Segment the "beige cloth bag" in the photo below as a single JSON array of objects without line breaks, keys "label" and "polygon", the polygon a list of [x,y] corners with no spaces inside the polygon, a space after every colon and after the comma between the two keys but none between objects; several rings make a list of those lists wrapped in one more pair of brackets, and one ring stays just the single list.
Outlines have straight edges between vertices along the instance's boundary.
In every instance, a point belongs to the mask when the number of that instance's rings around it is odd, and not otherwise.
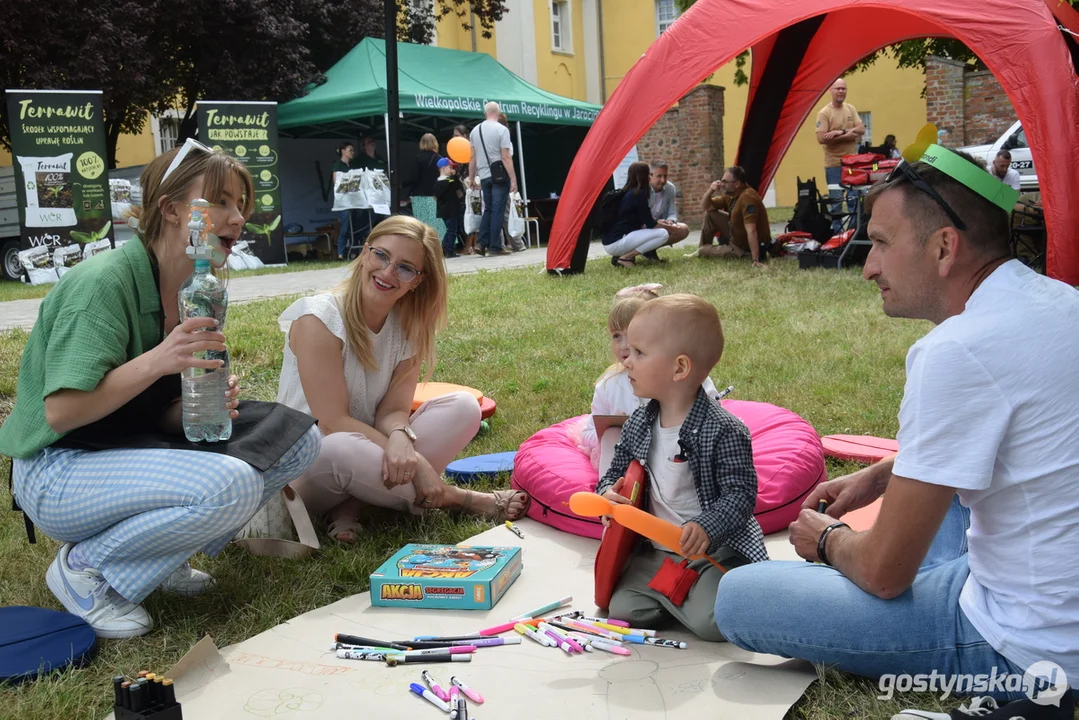
[{"label": "beige cloth bag", "polygon": [[290,485],[286,486],[258,510],[248,523],[234,538],[234,543],[244,547],[254,555],[262,556],[299,559],[308,557],[321,548],[303,501]]}]

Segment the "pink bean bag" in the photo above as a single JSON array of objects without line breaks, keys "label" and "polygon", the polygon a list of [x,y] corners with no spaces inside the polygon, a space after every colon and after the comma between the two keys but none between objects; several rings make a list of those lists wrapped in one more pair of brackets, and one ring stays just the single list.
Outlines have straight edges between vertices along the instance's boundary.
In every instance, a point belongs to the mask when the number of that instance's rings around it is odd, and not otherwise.
[{"label": "pink bean bag", "polygon": [[[766,535],[783,530],[797,517],[803,500],[817,484],[828,479],[820,437],[811,425],[792,411],[765,403],[724,399],[722,406],[745,423],[751,434],[759,490],[754,513]],[[568,501],[573,492],[594,490],[598,481],[597,472],[567,433],[567,427],[578,422],[580,417],[573,417],[539,431],[521,445],[515,458],[511,486],[530,493],[532,501],[527,514],[534,519],[570,533],[599,539],[602,533],[602,526],[598,518],[586,518],[575,515],[569,508]]]}]

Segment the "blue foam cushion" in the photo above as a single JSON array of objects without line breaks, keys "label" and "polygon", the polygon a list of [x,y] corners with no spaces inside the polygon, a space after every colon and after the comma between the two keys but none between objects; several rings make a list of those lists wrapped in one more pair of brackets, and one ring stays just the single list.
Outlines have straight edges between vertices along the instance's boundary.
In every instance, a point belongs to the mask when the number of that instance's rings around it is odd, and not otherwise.
[{"label": "blue foam cushion", "polygon": [[86,664],[97,649],[97,636],[87,622],[70,613],[34,607],[14,606],[0,608],[0,681],[20,682],[70,666],[78,667]]},{"label": "blue foam cushion", "polygon": [[469,483],[483,476],[492,477],[499,473],[507,473],[512,472],[514,459],[516,451],[488,454],[465,458],[452,462],[446,469],[446,475],[458,482]]}]

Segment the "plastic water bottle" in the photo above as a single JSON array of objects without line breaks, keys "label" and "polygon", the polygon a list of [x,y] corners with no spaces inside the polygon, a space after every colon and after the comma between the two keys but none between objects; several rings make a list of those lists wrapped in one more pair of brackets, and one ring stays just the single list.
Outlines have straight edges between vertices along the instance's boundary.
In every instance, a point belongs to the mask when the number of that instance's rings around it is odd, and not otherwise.
[{"label": "plastic water bottle", "polygon": [[[185,435],[190,442],[216,442],[228,440],[232,433],[232,423],[225,394],[228,389],[229,365],[228,351],[207,350],[194,354],[198,359],[224,359],[224,366],[215,369],[187,368],[182,373],[182,422]],[[226,289],[210,271],[211,248],[205,244],[205,237],[209,229],[208,202],[200,199],[192,202],[189,227],[192,246],[187,248],[187,254],[194,259],[194,270],[181,287],[178,294],[179,318],[180,323],[194,317],[213,317],[217,323],[215,330],[222,331],[225,324],[228,298]]]}]

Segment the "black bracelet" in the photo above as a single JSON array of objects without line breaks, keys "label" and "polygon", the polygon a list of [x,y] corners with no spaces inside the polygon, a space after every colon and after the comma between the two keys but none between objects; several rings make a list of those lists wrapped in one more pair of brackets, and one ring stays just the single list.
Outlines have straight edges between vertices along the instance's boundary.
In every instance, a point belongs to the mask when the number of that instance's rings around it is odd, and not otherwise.
[{"label": "black bracelet", "polygon": [[831,566],[826,554],[825,549],[826,539],[831,532],[836,529],[841,527],[845,527],[849,529],[849,525],[843,522],[835,522],[827,527],[823,530],[818,541],[817,550],[819,560],[825,564]]}]

